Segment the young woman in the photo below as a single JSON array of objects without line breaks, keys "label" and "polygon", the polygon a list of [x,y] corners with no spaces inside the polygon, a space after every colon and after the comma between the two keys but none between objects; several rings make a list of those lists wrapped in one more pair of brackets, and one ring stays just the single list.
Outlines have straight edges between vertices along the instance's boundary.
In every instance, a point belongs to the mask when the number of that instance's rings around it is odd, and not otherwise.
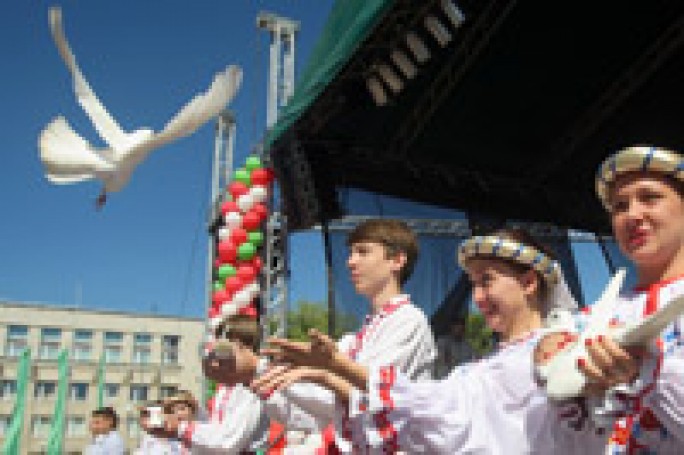
[{"label": "young woman", "polygon": [[[586,376],[596,396],[575,401],[575,405],[585,411],[576,413],[566,412],[570,425],[580,432],[593,427],[604,428],[608,435],[592,437],[588,431],[578,449],[586,453],[684,453],[684,318],[680,316],[675,322],[669,325],[642,355],[620,348],[607,333],[587,342],[588,357],[579,359],[578,367]],[[621,250],[635,264],[639,284],[635,289],[624,292],[617,303],[613,320],[618,326],[635,323],[684,294],[684,157],[671,151],[656,147],[637,146],[624,149],[607,159],[599,169],[596,186],[599,197],[610,217],[615,238]],[[541,345],[553,344],[554,340],[549,336]]]},{"label": "young woman", "polygon": [[470,453],[558,453],[559,437],[555,437],[555,416],[533,375],[532,353],[540,335],[545,314],[554,307],[574,308],[575,304],[563,279],[559,266],[545,249],[521,230],[502,230],[492,235],[472,238],[463,243],[459,250],[459,261],[473,285],[473,298],[491,329],[499,334],[501,343],[493,354],[479,361],[458,367],[442,381],[411,381],[393,367],[363,367],[338,354],[324,336],[314,334],[314,342],[306,344],[275,340],[269,354],[281,357],[298,365],[313,365],[313,367],[297,367],[269,381],[254,384],[256,388],[285,387],[293,381],[306,380],[315,381],[332,389],[343,403],[347,403],[348,421],[344,428],[352,440],[354,453],[393,453],[397,451],[437,454]]}]

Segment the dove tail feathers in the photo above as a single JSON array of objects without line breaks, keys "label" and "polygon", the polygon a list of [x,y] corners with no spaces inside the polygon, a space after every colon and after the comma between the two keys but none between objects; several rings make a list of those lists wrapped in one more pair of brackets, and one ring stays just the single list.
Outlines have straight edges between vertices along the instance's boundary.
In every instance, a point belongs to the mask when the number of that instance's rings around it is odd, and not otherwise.
[{"label": "dove tail feathers", "polygon": [[111,168],[111,164],[102,159],[90,146],[85,140],[75,133],[64,118],[60,116],[54,119],[40,134],[38,144],[40,158],[45,168],[46,179],[57,184],[64,184],[75,183],[95,178],[97,172],[102,172]]}]

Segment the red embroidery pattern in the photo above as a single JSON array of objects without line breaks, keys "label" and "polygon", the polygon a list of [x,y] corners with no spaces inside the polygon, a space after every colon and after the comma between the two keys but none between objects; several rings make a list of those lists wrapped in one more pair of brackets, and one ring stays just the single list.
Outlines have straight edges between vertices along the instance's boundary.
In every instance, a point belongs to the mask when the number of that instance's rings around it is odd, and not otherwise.
[{"label": "red embroidery pattern", "polygon": [[[637,454],[640,449],[647,449],[647,447],[640,443],[634,435],[634,427],[638,424],[643,431],[660,431],[663,427],[651,410],[643,406],[643,398],[654,389],[658,377],[662,368],[664,348],[662,339],[657,339],[656,343],[658,348],[658,356],[652,376],[652,381],[637,396],[633,398],[634,406],[632,413],[624,418],[617,421],[614,425],[612,433],[609,439],[610,445],[616,449],[623,449],[628,455]],[[643,312],[644,318],[654,313],[658,309],[660,292],[666,286],[684,277],[680,276],[653,284],[648,287],[637,288],[636,291],[647,292],[646,301]]]},{"label": "red embroidery pattern", "polygon": [[[364,323],[360,330],[355,335],[354,343],[347,353],[350,358],[356,361],[359,354],[362,350],[369,335],[375,331],[381,320],[392,314],[398,309],[404,305],[409,303],[409,298],[405,295],[401,295],[396,297],[383,306],[379,312],[373,315],[367,315]],[[341,437],[348,441],[352,441],[352,433],[349,418],[348,409],[345,409],[342,419]],[[380,413],[383,417],[375,416],[376,425],[379,429],[390,427],[386,431],[395,431],[387,418],[387,414],[384,411]],[[352,442],[354,451],[356,453],[360,448]],[[394,442],[396,445],[396,432],[394,432]]]},{"label": "red embroidery pattern", "polygon": [[410,302],[409,301],[407,296],[399,296],[383,306],[379,312],[373,315],[367,315],[364,323],[360,330],[355,334],[355,340],[353,345],[347,354],[352,360],[356,360],[359,353],[363,348],[364,343],[369,334],[376,330],[378,325],[381,320],[395,312],[398,308]]}]

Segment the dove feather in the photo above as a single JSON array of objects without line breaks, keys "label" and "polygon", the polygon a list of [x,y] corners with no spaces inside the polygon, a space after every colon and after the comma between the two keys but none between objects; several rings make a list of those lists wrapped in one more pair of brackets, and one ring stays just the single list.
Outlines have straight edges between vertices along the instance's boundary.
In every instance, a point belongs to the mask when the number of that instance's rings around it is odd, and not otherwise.
[{"label": "dove feather", "polygon": [[88,83],[77,64],[76,59],[67,41],[63,30],[61,9],[53,6],[49,11],[49,23],[53,38],[60,55],[72,76],[75,94],[78,102],[87,114],[98,133],[107,144],[115,150],[120,150],[127,145],[127,134],[104,107]]}]

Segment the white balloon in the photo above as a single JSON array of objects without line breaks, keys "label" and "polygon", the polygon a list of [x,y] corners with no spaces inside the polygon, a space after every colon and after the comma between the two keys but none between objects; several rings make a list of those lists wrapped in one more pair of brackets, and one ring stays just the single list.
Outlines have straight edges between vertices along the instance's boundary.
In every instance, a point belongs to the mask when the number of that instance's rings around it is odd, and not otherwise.
[{"label": "white balloon", "polygon": [[237,212],[227,212],[224,216],[224,221],[226,226],[229,230],[240,226],[242,221],[242,215]]},{"label": "white balloon", "polygon": [[258,295],[260,291],[260,287],[258,283],[259,282],[254,281],[245,286],[245,289],[249,294],[251,298],[250,300],[254,298]]},{"label": "white balloon", "polygon": [[266,187],[262,185],[255,185],[250,188],[249,194],[255,202],[264,202],[268,194],[268,191]]},{"label": "white balloon", "polygon": [[217,234],[219,239],[222,240],[223,240],[229,237],[230,233],[230,229],[224,226],[219,228]]},{"label": "white balloon", "polygon": [[255,201],[253,197],[250,193],[248,193],[238,197],[236,202],[238,206],[243,213],[248,211],[254,205]]},{"label": "white balloon", "polygon": [[236,307],[241,308],[249,304],[251,300],[249,292],[246,289],[242,289],[234,294],[232,302]]},{"label": "white balloon", "polygon": [[223,317],[229,317],[238,313],[239,308],[231,302],[226,302],[228,303],[223,304],[221,308],[221,313]]}]

